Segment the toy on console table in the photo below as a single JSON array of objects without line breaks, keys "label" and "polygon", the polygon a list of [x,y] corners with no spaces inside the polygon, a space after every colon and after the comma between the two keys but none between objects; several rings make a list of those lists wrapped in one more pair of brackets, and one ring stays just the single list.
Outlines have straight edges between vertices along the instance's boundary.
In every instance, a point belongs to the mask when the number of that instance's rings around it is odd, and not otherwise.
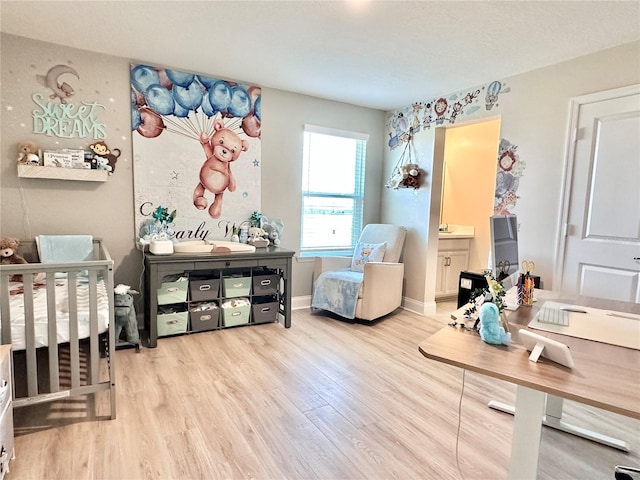
[{"label": "toy on console table", "polygon": [[17,161],[19,164],[38,165],[40,164],[40,160],[39,149],[36,143],[31,141],[23,141],[18,144],[18,157]]},{"label": "toy on console table", "polygon": [[481,305],[479,312],[480,328],[479,332],[483,341],[490,344],[502,345],[508,345],[511,338],[511,333],[506,332],[504,328],[499,323],[499,317],[500,313],[498,308],[494,303],[486,302]]},{"label": "toy on console table", "polygon": [[266,248],[269,244],[269,240],[265,238],[266,232],[262,228],[258,227],[249,227],[249,233],[248,244],[256,247],[257,248]]},{"label": "toy on console table", "polygon": [[262,222],[262,229],[266,232],[266,236],[274,246],[279,246],[281,242],[281,237],[284,227],[284,225],[281,218],[274,218],[270,223],[266,217],[262,216],[261,218]]}]

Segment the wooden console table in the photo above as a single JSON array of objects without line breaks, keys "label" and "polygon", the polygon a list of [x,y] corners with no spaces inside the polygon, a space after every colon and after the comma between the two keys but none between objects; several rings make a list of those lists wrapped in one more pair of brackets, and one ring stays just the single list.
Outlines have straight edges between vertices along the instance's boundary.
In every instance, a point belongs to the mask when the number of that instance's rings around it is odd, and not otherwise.
[{"label": "wooden console table", "polygon": [[[289,328],[291,324],[291,294],[292,258],[295,252],[277,247],[269,246],[250,253],[215,253],[193,254],[175,253],[171,255],[161,255],[145,254],[145,281],[144,285],[145,303],[145,328],[148,333],[148,347],[157,347],[158,329],[157,321],[158,307],[158,301],[157,292],[166,277],[181,275],[196,275],[200,276],[209,272],[220,277],[243,270],[252,272],[256,269],[267,269],[272,272],[276,272],[280,280],[276,293],[278,308],[278,321],[283,321],[285,328]],[[223,293],[219,299],[225,298]],[[183,303],[188,304],[187,298]]]}]

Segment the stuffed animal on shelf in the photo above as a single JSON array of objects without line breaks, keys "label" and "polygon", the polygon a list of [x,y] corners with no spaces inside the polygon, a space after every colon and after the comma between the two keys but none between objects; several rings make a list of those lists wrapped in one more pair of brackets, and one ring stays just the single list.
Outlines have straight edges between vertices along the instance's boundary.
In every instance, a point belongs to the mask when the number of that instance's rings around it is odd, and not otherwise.
[{"label": "stuffed animal on shelf", "polygon": [[100,170],[106,170],[110,176],[115,172],[116,163],[121,154],[120,150],[116,148],[110,150],[104,141],[98,141],[89,146],[92,158],[91,162],[93,168]]},{"label": "stuffed animal on shelf", "polygon": [[481,324],[479,333],[483,341],[490,344],[505,345],[509,344],[511,337],[511,333],[505,332],[505,330],[499,323],[499,311],[497,306],[493,303],[489,302],[484,302],[480,308],[479,313],[480,324]]},{"label": "stuffed animal on shelf", "polygon": [[[26,259],[17,253],[17,249],[20,243],[18,239],[13,237],[1,236],[0,239],[0,260],[2,265],[21,264],[27,264]],[[13,275],[10,281],[22,281],[22,276],[20,275]]]},{"label": "stuffed animal on shelf", "polygon": [[114,303],[116,331],[115,333],[117,342],[124,328],[126,341],[134,345],[138,353],[140,350],[140,339],[133,297],[131,294],[137,294],[137,291],[132,290],[130,286],[119,284],[114,289]]},{"label": "stuffed animal on shelf", "polygon": [[37,143],[30,141],[23,141],[18,144],[18,156],[17,163],[22,164],[39,165],[40,163],[39,149]]}]

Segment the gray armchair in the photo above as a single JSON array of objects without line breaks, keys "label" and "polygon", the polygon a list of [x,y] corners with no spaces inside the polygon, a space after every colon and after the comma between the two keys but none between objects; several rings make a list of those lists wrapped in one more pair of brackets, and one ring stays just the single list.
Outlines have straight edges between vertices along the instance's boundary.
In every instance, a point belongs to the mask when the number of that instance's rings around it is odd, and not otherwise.
[{"label": "gray armchair", "polygon": [[384,244],[384,254],[381,260],[370,257],[375,261],[360,261],[354,257],[317,257],[315,261],[313,283],[312,309],[327,310],[344,317],[372,321],[394,311],[401,305],[403,284],[404,264],[399,262],[407,230],[401,226],[386,224],[369,224],[363,229],[358,243],[367,247]]}]

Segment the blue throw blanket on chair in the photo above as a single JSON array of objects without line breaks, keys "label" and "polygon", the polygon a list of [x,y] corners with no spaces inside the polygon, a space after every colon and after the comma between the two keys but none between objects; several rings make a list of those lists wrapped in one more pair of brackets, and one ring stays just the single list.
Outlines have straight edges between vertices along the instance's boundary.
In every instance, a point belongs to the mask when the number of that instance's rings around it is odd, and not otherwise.
[{"label": "blue throw blanket on chair", "polygon": [[311,306],[315,308],[330,311],[346,318],[355,319],[356,308],[358,296],[363,280],[363,272],[355,272],[347,268],[340,270],[323,272],[316,280],[314,287],[313,299]]}]

